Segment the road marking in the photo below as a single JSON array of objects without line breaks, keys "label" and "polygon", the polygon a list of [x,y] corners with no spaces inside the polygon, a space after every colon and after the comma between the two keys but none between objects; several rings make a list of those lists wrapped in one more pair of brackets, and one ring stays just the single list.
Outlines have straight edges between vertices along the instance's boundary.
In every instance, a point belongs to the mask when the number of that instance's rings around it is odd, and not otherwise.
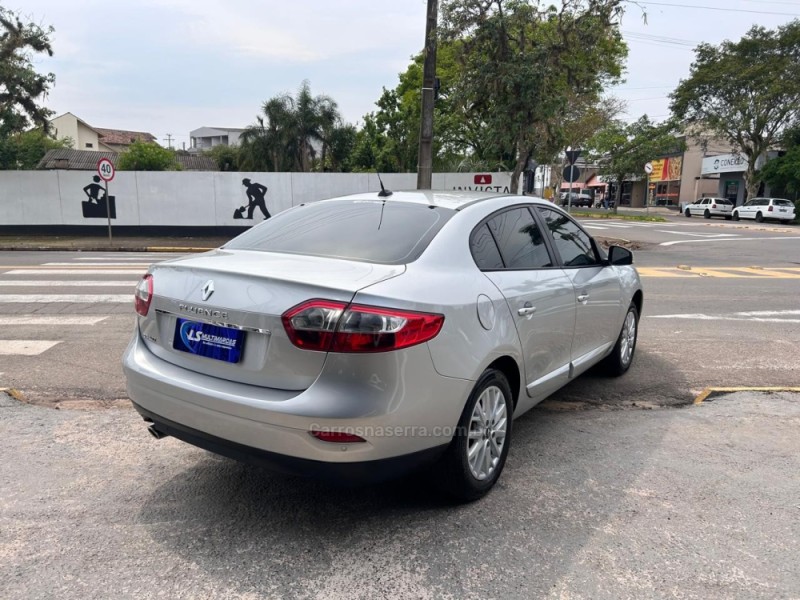
[{"label": "road marking", "polygon": [[721,395],[739,392],[800,392],[800,387],[710,387],[703,390],[695,399],[693,403],[699,405],[710,398]]},{"label": "road marking", "polygon": [[28,276],[35,275],[46,275],[50,276],[57,275],[139,275],[138,280],[144,273],[146,269],[115,269],[110,269],[15,269],[1,273],[0,276],[9,275],[24,275]]},{"label": "road marking", "polygon": [[0,355],[12,355],[35,356],[43,353],[61,342],[60,341],[32,340],[0,340]]},{"label": "road marking", "polygon": [[747,267],[718,267],[711,269],[700,267],[680,266],[676,268],[666,267],[637,267],[640,277],[667,278],[696,278],[709,277],[732,278],[771,279],[800,279],[800,268],[768,268],[770,269]]},{"label": "road marking", "polygon": [[[800,279],[800,273],[795,274],[791,272],[785,272],[780,270],[759,268],[747,267],[733,268],[732,266],[731,270],[735,270],[747,273],[753,275],[759,275],[763,277],[770,278],[796,279]],[[796,270],[800,272],[800,268]]]},{"label": "road marking", "polygon": [[[718,315],[694,314],[680,313],[682,314],[662,315],[647,315],[647,317],[657,319],[678,319],[699,320],[722,321],[756,322],[767,323],[800,323],[800,319],[789,319],[768,317],[746,316],[738,316],[742,313],[733,313],[733,315]],[[788,311],[789,315],[794,314],[793,311]],[[780,314],[780,311],[775,311]]]},{"label": "road marking", "polygon": [[108,294],[85,295],[69,294],[0,294],[0,303],[109,303],[132,303],[132,296],[129,294],[120,295]]},{"label": "road marking", "polygon": [[676,235],[681,235],[694,237],[707,238],[740,237],[740,234],[712,233],[695,233],[685,232],[670,230],[657,230],[658,232]]},{"label": "road marking", "polygon": [[86,263],[64,262],[48,262],[41,265],[47,267],[60,266],[64,266],[76,268],[93,267],[99,267],[103,268],[108,267],[136,267],[147,268],[153,263],[147,262],[132,263],[120,262],[106,262]]},{"label": "road marking", "polygon": [[118,261],[139,261],[151,259],[160,261],[169,260],[162,255],[143,256],[143,255],[130,256],[132,257],[106,256],[82,257],[75,257],[74,260],[79,261],[109,261],[113,262]]},{"label": "road marking", "polygon": [[749,238],[745,237],[729,238],[719,238],[695,240],[682,240],[663,242],[658,245],[662,246],[671,246],[679,244],[692,243],[727,242],[753,241],[768,240],[798,240],[800,237],[796,236],[789,236],[785,237],[755,237]]},{"label": "road marking", "polygon": [[18,326],[35,325],[39,326],[48,325],[65,325],[94,325],[105,320],[110,317],[104,316],[73,316],[51,315],[47,316],[31,315],[15,315],[13,316],[0,316],[0,325],[11,326]]},{"label": "road marking", "polygon": [[134,287],[138,282],[138,278],[125,281],[81,280],[69,281],[71,280],[8,280],[0,279],[0,289],[7,287],[107,287]]},{"label": "road marking", "polygon": [[800,315],[800,310],[783,310],[781,311],[760,311],[738,312],[733,314],[740,316],[752,316],[757,317],[766,316],[789,315]]}]

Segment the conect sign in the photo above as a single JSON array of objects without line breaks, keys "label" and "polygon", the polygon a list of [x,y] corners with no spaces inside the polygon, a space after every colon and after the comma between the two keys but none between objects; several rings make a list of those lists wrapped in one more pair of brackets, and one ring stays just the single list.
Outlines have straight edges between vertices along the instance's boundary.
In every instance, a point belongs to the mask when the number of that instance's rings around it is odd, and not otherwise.
[{"label": "conect sign", "polygon": [[702,162],[701,175],[708,175],[716,173],[742,172],[746,170],[747,162],[746,158],[739,154],[728,154],[704,158]]}]

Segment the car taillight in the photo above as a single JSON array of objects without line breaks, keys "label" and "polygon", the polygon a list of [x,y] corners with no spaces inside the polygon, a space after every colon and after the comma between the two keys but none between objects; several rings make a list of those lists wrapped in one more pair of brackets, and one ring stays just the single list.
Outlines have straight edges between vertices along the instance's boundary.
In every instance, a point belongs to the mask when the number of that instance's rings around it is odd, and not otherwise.
[{"label": "car taillight", "polygon": [[770,205],[767,210],[769,211],[767,212],[771,212],[773,211],[773,207],[774,206]]},{"label": "car taillight", "polygon": [[138,284],[135,289],[135,309],[138,314],[142,316],[147,316],[152,299],[153,293],[153,278],[151,274],[146,274]]},{"label": "car taillight", "polygon": [[396,350],[425,342],[435,337],[440,331],[444,321],[444,315],[407,311],[362,305],[348,305],[341,302],[325,300],[311,300],[288,310],[282,317],[284,328],[293,344],[303,349],[347,353],[364,353]]},{"label": "car taillight", "polygon": [[717,205],[716,204],[712,204],[711,207],[711,208],[716,209],[717,207]]}]

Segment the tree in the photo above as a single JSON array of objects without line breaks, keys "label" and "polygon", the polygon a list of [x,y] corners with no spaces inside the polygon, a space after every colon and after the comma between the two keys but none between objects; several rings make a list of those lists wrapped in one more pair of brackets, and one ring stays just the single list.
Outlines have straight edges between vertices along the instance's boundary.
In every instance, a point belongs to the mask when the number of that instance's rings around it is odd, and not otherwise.
[{"label": "tree", "polygon": [[796,200],[800,194],[800,125],[794,125],[784,133],[782,143],[786,150],[784,155],[768,161],[761,169],[760,176],[779,194],[792,195]]},{"label": "tree", "polygon": [[587,142],[589,160],[598,164],[598,172],[616,182],[617,196],[614,209],[620,205],[623,181],[642,177],[645,165],[648,161],[665,155],[678,153],[685,149],[685,141],[677,135],[674,123],[669,121],[658,125],[651,122],[646,114],[629,124],[619,121],[612,121]]},{"label": "tree", "polygon": [[25,132],[12,134],[4,137],[0,135],[0,170],[33,170],[50,149],[71,148],[74,142],[69,138],[54,140],[40,129],[34,129]]},{"label": "tree", "polygon": [[800,117],[800,21],[795,20],[772,31],[755,25],[739,42],[725,41],[719,45],[701,44],[695,50],[696,56],[688,78],[681,81],[672,95],[671,109],[676,117],[725,138],[738,151],[747,159],[745,181],[748,197],[757,196],[760,178],[756,170],[757,161],[779,138],[783,130]]},{"label": "tree", "polygon": [[46,134],[49,130],[49,118],[53,112],[40,105],[55,80],[53,73],[41,74],[34,69],[32,58],[34,54],[44,53],[51,57],[53,53],[50,43],[50,37],[55,30],[51,27],[44,29],[37,25],[23,22],[17,14],[0,7],[0,139],[24,131],[32,125],[42,129]]},{"label": "tree", "polygon": [[[334,132],[342,123],[336,102],[327,95],[312,96],[309,81],[303,81],[295,97],[282,93],[265,102],[255,124],[245,130],[240,139],[241,167],[251,170],[288,171],[308,172],[321,164],[325,164]],[[322,158],[317,161],[318,147]]]},{"label": "tree", "polygon": [[548,160],[553,148],[562,136],[561,123],[571,97],[598,98],[604,86],[619,80],[627,50],[618,28],[624,0],[563,0],[560,9],[552,5],[542,8],[529,0],[446,0],[443,4],[444,38],[458,42],[459,56],[463,71],[455,90],[474,121],[481,123],[491,147],[513,157],[512,191],[516,192],[520,173],[531,157]]},{"label": "tree", "polygon": [[177,161],[174,151],[162,147],[154,142],[146,142],[136,141],[131,144],[128,149],[121,153],[117,161],[117,169],[124,171],[169,171],[182,170]]},{"label": "tree", "polygon": [[240,158],[238,148],[225,144],[217,144],[205,153],[213,159],[219,171],[239,171]]}]

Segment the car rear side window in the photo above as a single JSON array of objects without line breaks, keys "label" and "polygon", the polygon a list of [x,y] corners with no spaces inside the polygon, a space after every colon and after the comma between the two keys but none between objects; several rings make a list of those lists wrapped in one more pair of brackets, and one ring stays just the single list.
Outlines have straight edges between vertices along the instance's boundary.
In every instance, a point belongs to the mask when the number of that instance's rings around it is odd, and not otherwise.
[{"label": "car rear side window", "polygon": [[528,209],[523,206],[505,211],[491,218],[488,222],[488,226],[499,248],[506,269],[529,269],[544,268],[553,266],[546,244],[541,232]]},{"label": "car rear side window", "polygon": [[481,270],[496,270],[503,269],[504,265],[501,256],[494,239],[489,229],[488,224],[484,223],[473,232],[470,242],[470,249],[476,264]]},{"label": "car rear side window", "polygon": [[560,256],[564,266],[582,266],[598,264],[597,258],[591,243],[591,238],[575,223],[567,216],[551,209],[539,207],[539,210],[544,219],[551,234],[556,248]]},{"label": "car rear side window", "polygon": [[224,248],[317,256],[386,264],[405,264],[417,259],[444,225],[456,212],[451,209],[412,202],[394,201],[390,198],[385,201],[377,200],[341,200],[310,203],[278,214],[229,242]]}]

